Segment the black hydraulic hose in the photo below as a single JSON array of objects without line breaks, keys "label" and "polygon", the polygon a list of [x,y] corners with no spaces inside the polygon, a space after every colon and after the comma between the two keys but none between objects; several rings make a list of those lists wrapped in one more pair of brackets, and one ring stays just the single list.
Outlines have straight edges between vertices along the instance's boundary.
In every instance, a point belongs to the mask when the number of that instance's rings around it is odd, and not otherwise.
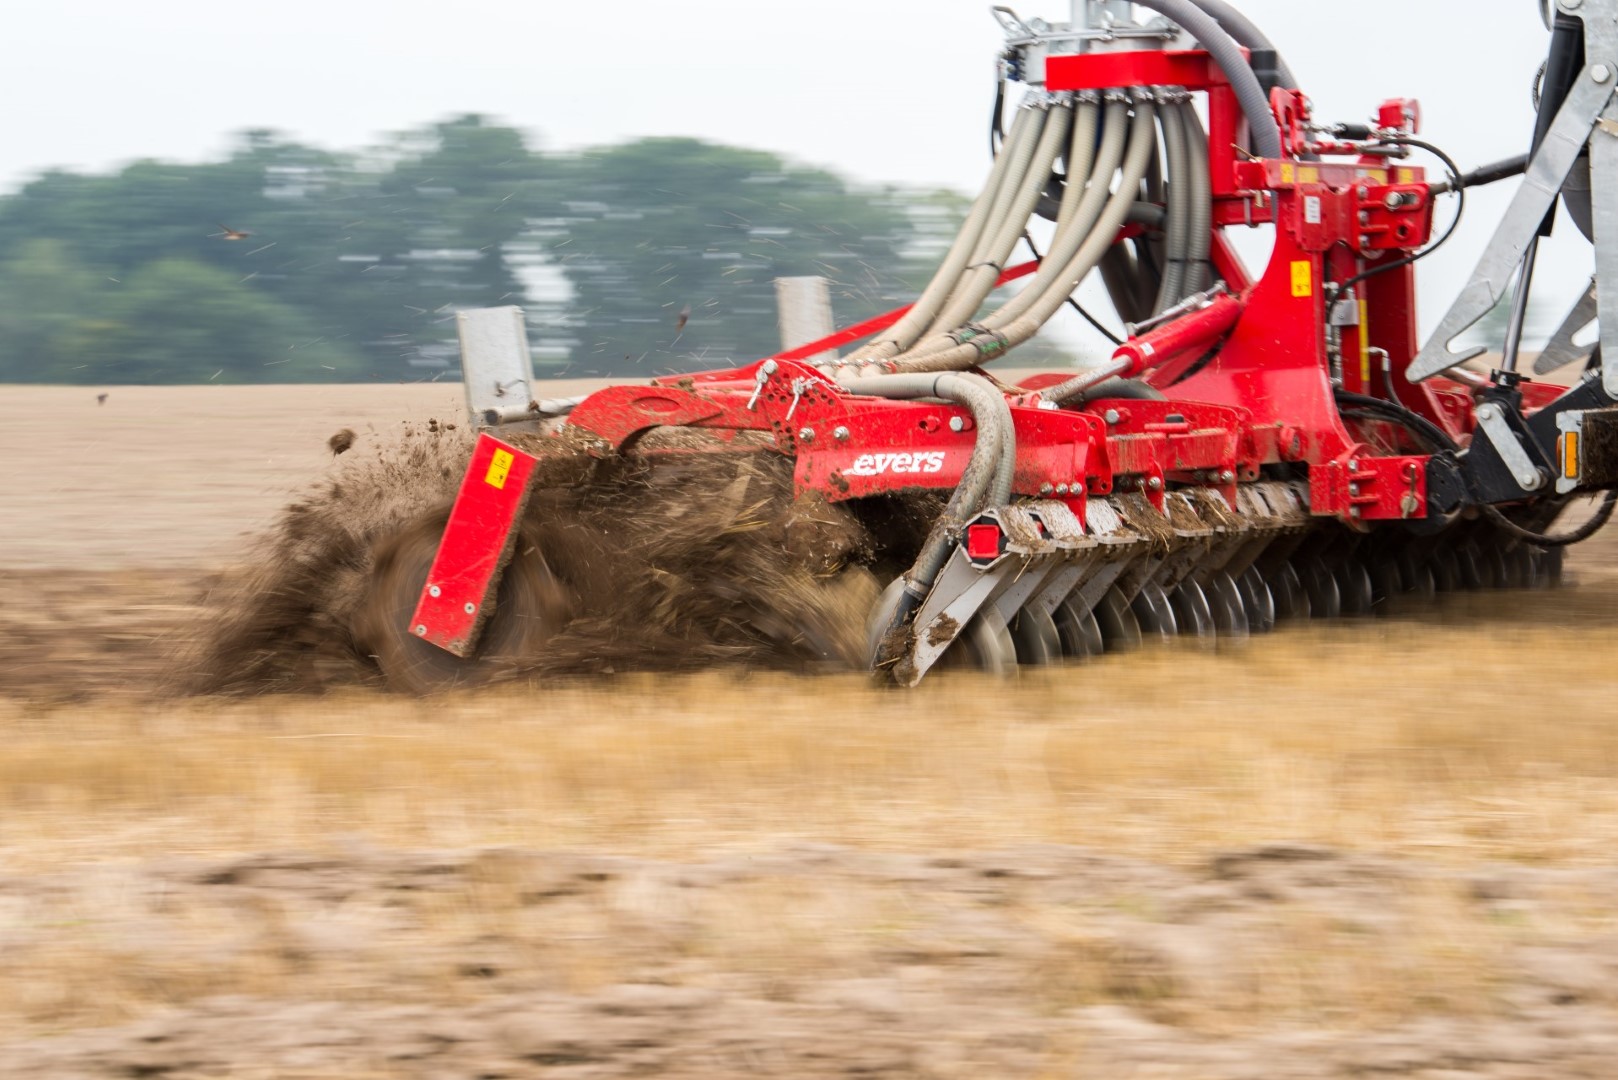
[{"label": "black hydraulic hose", "polygon": [[1211,55],[1232,86],[1251,130],[1254,152],[1265,159],[1282,157],[1279,130],[1270,107],[1269,98],[1236,40],[1205,10],[1194,0],[1135,0],[1142,6],[1157,11],[1190,32]]},{"label": "black hydraulic hose", "polygon": [[[1335,395],[1338,404],[1346,414],[1363,413],[1398,424],[1427,442],[1434,451],[1443,450],[1459,452],[1459,444],[1438,426],[1403,405],[1382,399],[1339,390]],[[1569,547],[1590,539],[1609,523],[1618,507],[1618,490],[1608,490],[1598,511],[1583,525],[1569,533],[1553,535],[1534,532],[1513,522],[1498,507],[1488,503],[1477,503],[1481,512],[1498,528],[1517,539],[1536,546],[1547,548]]]},{"label": "black hydraulic hose", "polygon": [[1440,237],[1419,251],[1400,259],[1375,266],[1346,280],[1337,289],[1335,295],[1340,296],[1349,289],[1371,277],[1410,265],[1426,257],[1444,245],[1454,234],[1465,212],[1466,202],[1466,185],[1457,183],[1461,177],[1460,170],[1450,155],[1431,143],[1408,136],[1389,136],[1384,141],[1392,143],[1414,146],[1427,151],[1441,159],[1449,171],[1452,182],[1450,186],[1457,198],[1456,212],[1445,231]]},{"label": "black hydraulic hose", "polygon": [[1275,55],[1276,68],[1285,89],[1299,89],[1299,84],[1294,74],[1271,40],[1248,18],[1224,0],[1191,0],[1200,8],[1215,19],[1224,30],[1239,44],[1253,51],[1269,51]]},{"label": "black hydraulic hose", "polygon": [[989,139],[991,160],[998,157],[1004,138],[1003,113],[1007,81],[1003,72],[997,78],[996,91],[991,116]]},{"label": "black hydraulic hose", "polygon": [[1467,189],[1484,186],[1523,175],[1526,171],[1531,156],[1527,154],[1522,154],[1505,160],[1482,166],[1458,177],[1431,186],[1430,191],[1436,195],[1463,188]]},{"label": "black hydraulic hose", "polygon": [[1569,533],[1557,535],[1540,534],[1524,528],[1511,520],[1495,506],[1484,503],[1480,508],[1493,524],[1511,536],[1539,547],[1552,548],[1569,547],[1590,539],[1609,523],[1618,507],[1618,490],[1609,490],[1595,514],[1583,525]]},{"label": "black hydraulic hose", "polygon": [[[1124,340],[1109,330],[1071,294],[1067,299],[1068,305],[1090,324],[1095,329],[1115,345],[1121,345]],[[1043,263],[1044,258],[1029,233],[1024,231],[1022,238],[1036,263]],[[1153,206],[1153,210],[1159,209]]]}]

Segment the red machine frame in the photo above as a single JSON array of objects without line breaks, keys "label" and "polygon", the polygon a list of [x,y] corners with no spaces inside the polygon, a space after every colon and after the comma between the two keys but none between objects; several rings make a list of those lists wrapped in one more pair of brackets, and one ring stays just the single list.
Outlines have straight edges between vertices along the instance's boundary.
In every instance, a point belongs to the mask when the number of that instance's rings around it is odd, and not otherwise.
[{"label": "red machine frame", "polygon": [[[1285,158],[1264,161],[1244,154],[1246,123],[1231,87],[1207,52],[1146,51],[1049,57],[1046,76],[1051,91],[1101,90],[1121,86],[1174,86],[1207,93],[1214,232],[1210,256],[1228,294],[1120,346],[1115,356],[1168,400],[1093,400],[1072,408],[1047,408],[1039,393],[1067,376],[1042,374],[1009,391],[1017,446],[1013,496],[1064,500],[1082,524],[1090,497],[1140,491],[1161,510],[1169,488],[1209,487],[1234,507],[1237,485],[1258,479],[1266,466],[1307,465],[1311,512],[1364,532],[1374,522],[1407,521],[1427,515],[1427,458],[1392,424],[1346,423],[1335,401],[1328,286],[1420,248],[1433,234],[1433,192],[1422,169],[1368,155],[1352,161],[1304,160],[1308,101],[1298,92],[1275,90],[1271,102],[1282,132]],[[971,414],[963,407],[856,396],[804,359],[879,332],[903,316],[903,309],[744,367],[610,388],[592,395],[567,416],[569,429],[596,437],[600,453],[626,451],[648,429],[669,426],[768,433],[774,450],[795,458],[797,487],[834,502],[923,487],[949,490],[961,480],[974,444]],[[534,458],[486,433],[480,439],[412,626],[420,637],[465,656],[475,647],[477,620],[497,581],[519,505],[508,488],[531,470]],[[1402,375],[1417,351],[1414,272],[1407,265],[1363,279],[1353,299],[1357,318],[1337,328],[1340,389],[1379,396],[1384,391],[1464,445],[1470,439],[1472,404],[1468,385],[1440,378],[1411,384]],[[1273,226],[1274,250],[1264,274],[1254,280],[1223,235],[1237,226]],[[1418,108],[1397,99],[1381,107],[1383,127],[1414,133]],[[515,461],[507,488],[489,485],[481,474],[499,454]],[[1547,403],[1560,388],[1526,386],[1530,406]],[[1003,283],[1033,271],[1031,262],[1006,272]]]}]

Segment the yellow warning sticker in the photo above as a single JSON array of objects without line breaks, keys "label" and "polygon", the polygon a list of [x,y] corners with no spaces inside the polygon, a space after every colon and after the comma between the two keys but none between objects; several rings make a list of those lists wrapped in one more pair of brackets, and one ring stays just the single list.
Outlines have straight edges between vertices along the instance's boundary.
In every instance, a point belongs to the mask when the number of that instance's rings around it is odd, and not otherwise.
[{"label": "yellow warning sticker", "polygon": [[[1362,298],[1359,302],[1359,313],[1360,323],[1358,329],[1360,344],[1360,363],[1362,387],[1369,387],[1371,382],[1371,361],[1369,339],[1369,328],[1368,324],[1369,312],[1368,301]],[[1363,389],[1363,393],[1371,393],[1370,389]]]},{"label": "yellow warning sticker", "polygon": [[1312,266],[1309,260],[1299,260],[1291,262],[1291,275],[1292,295],[1301,299],[1313,296]]},{"label": "yellow warning sticker", "polygon": [[1403,184],[1412,184],[1416,182],[1416,177],[1415,170],[1408,168],[1401,168],[1396,171],[1398,183]]},{"label": "yellow warning sticker", "polygon": [[1320,179],[1320,174],[1319,169],[1314,167],[1305,166],[1298,169],[1298,182],[1302,184],[1311,184],[1318,183]]},{"label": "yellow warning sticker", "polygon": [[502,449],[495,451],[485,478],[487,484],[497,489],[503,489],[515,458],[512,453]]},{"label": "yellow warning sticker", "polygon": [[1282,163],[1280,167],[1280,183],[1285,184],[1290,184],[1294,183],[1295,177],[1295,167],[1290,163]]}]

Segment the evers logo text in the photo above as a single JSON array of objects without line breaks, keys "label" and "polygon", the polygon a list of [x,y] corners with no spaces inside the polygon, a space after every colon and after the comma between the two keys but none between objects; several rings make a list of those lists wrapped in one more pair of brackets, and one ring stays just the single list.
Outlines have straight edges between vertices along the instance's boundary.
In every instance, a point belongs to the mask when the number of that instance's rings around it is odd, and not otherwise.
[{"label": "evers logo text", "polygon": [[885,453],[860,455],[845,472],[849,475],[862,476],[876,476],[890,473],[899,474],[936,474],[942,472],[945,462],[945,452],[918,452],[914,453]]}]

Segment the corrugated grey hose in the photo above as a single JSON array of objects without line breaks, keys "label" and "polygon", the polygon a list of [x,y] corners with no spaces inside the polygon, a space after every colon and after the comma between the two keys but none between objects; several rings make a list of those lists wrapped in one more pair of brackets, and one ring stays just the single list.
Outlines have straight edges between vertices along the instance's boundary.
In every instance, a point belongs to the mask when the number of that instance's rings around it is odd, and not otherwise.
[{"label": "corrugated grey hose", "polygon": [[1178,104],[1167,104],[1159,113],[1162,130],[1166,166],[1168,210],[1166,222],[1165,252],[1166,260],[1152,314],[1159,314],[1180,300],[1185,282],[1191,211],[1191,165],[1188,159],[1188,147],[1181,109]]},{"label": "corrugated grey hose", "polygon": [[924,331],[958,284],[985,230],[993,225],[989,218],[1019,147],[1037,137],[1031,128],[1044,126],[1044,110],[1025,104],[1018,112],[981,193],[975,201],[955,240],[933,278],[909,312],[878,338],[857,349],[836,366],[889,358],[909,348]]},{"label": "corrugated grey hose", "polygon": [[1278,72],[1285,89],[1298,89],[1298,81],[1289,66],[1271,41],[1254,23],[1224,0],[1191,0],[1195,4],[1218,22],[1221,27],[1239,44],[1249,49],[1275,52]]},{"label": "corrugated grey hose", "polygon": [[[1156,141],[1155,108],[1145,93],[1137,99],[1120,185],[1108,194],[1109,176],[1099,179],[1092,173],[1092,182],[1106,198],[1106,206],[1073,257],[1054,275],[1041,274],[1050,284],[1030,302],[1024,302],[1034,288],[1025,289],[1013,302],[982,321],[960,345],[924,355],[903,355],[881,366],[893,372],[928,372],[964,369],[993,359],[1032,337],[1057,311],[1094,268],[1113,243],[1140,191],[1140,184]],[[1007,317],[1012,307],[1020,305],[1027,310],[1012,319]]]},{"label": "corrugated grey hose", "polygon": [[1281,156],[1280,134],[1269,105],[1268,98],[1237,42],[1208,11],[1198,5],[1209,0],[1136,0],[1140,5],[1159,12],[1191,33],[1212,56],[1231,84],[1251,129],[1254,151],[1262,157],[1277,158]]},{"label": "corrugated grey hose", "polygon": [[1009,502],[1016,451],[1015,434],[1008,401],[987,379],[966,373],[947,372],[936,374],[900,376],[876,376],[849,380],[841,384],[854,393],[900,400],[939,398],[963,405],[971,411],[977,432],[973,453],[962,478],[906,577],[906,597],[895,613],[891,629],[906,622],[930,590],[961,529],[981,510]]},{"label": "corrugated grey hose", "polygon": [[1026,160],[1016,163],[1008,174],[1002,193],[1006,197],[996,206],[966,274],[944,308],[929,328],[929,333],[945,332],[954,328],[974,315],[994,288],[1012,251],[1028,227],[1028,223],[1047,185],[1056,161],[1068,142],[1072,131],[1072,106],[1068,103],[1056,103],[1051,106],[1037,145],[1028,144]]},{"label": "corrugated grey hose", "polygon": [[[1130,121],[1127,101],[1114,101],[1106,110],[1099,153],[1095,141],[1097,117],[1094,104],[1081,109],[1071,145],[1069,178],[1059,212],[1057,231],[1050,249],[1033,279],[1011,300],[981,322],[984,327],[997,325],[1024,312],[1052,285],[1095,226],[1107,202],[1111,180],[1123,158]],[[943,333],[927,338],[905,353],[906,360],[954,349],[962,343],[956,333]]]},{"label": "corrugated grey hose", "polygon": [[1188,102],[1181,106],[1189,166],[1191,170],[1189,241],[1187,256],[1187,273],[1181,299],[1205,290],[1212,279],[1209,262],[1212,234],[1212,197],[1208,139],[1194,105]]}]

